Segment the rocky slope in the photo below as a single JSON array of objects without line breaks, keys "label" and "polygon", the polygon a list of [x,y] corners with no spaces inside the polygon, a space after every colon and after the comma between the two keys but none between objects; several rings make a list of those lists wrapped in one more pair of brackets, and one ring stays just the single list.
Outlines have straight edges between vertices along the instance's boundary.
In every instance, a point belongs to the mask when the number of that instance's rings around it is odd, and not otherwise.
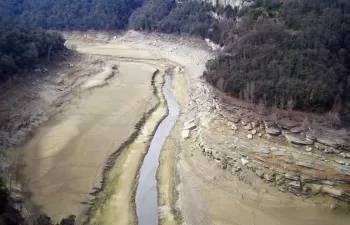
[{"label": "rocky slope", "polygon": [[349,206],[350,200],[350,132],[348,128],[334,128],[328,124],[325,117],[280,111],[274,112],[243,103],[225,96],[203,83],[197,83],[196,87],[193,87],[189,111],[194,111],[197,117],[184,125],[182,135],[184,139],[191,138],[193,140],[192,150],[201,151],[207,157],[215,162],[217,166],[238,176],[241,180],[254,186],[254,180],[258,177],[275,187],[282,192],[290,192],[298,196],[308,197],[317,196],[334,196],[337,205]]}]

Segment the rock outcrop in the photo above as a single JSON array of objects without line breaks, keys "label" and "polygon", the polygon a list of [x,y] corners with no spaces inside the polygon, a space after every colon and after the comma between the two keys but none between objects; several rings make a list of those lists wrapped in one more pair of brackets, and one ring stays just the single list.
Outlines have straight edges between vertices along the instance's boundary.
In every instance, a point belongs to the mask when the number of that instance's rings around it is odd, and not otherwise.
[{"label": "rock outcrop", "polygon": [[291,119],[288,115],[270,118],[266,115],[257,115],[256,111],[233,104],[227,104],[217,98],[211,89],[204,85],[194,88],[195,96],[205,95],[216,101],[208,101],[208,98],[198,98],[190,103],[190,110],[198,110],[195,117],[199,119],[198,126],[188,126],[195,128],[190,132],[194,145],[193,149],[200,148],[203,154],[213,161],[215,165],[236,175],[241,181],[250,180],[243,177],[250,176],[255,176],[276,187],[280,191],[292,193],[297,196],[329,195],[346,204],[350,204],[350,131],[346,129],[336,129],[329,126],[320,126],[317,122],[307,123],[301,119]]}]

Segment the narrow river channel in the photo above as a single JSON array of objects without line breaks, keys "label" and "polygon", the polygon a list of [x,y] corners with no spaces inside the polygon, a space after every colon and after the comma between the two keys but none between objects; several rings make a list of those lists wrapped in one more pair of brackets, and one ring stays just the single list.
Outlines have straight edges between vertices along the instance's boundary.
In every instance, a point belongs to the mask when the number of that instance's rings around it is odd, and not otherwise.
[{"label": "narrow river channel", "polygon": [[163,146],[175,123],[179,115],[179,107],[172,92],[172,80],[170,76],[166,74],[165,79],[165,83],[163,87],[163,93],[168,106],[169,112],[166,118],[161,122],[156,131],[152,140],[147,154],[144,159],[142,166],[140,170],[140,176],[137,190],[136,195],[136,208],[138,220],[139,225],[158,225],[158,201],[157,194],[158,196],[156,174],[159,164],[159,156]]}]

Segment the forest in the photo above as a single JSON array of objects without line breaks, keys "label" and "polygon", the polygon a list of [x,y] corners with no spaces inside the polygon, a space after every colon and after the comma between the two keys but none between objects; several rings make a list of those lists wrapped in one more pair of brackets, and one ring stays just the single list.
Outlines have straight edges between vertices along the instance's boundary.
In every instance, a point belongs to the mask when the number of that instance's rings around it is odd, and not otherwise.
[{"label": "forest", "polygon": [[45,29],[66,30],[85,30],[89,29],[100,30],[123,29],[127,26],[129,17],[135,9],[141,6],[142,0],[58,0],[3,0],[5,1],[3,9],[0,15],[4,15],[10,18],[19,18],[24,22],[33,26],[40,27]]},{"label": "forest", "polygon": [[210,13],[214,9],[210,4],[197,1],[184,1],[180,4],[172,0],[150,0],[144,4],[143,7],[139,8],[132,13],[129,22],[129,28],[136,30],[151,32],[154,31],[165,33],[184,34],[184,33],[202,37],[208,37],[208,33],[210,32],[210,27],[214,20]]},{"label": "forest", "polygon": [[[267,106],[271,106],[317,112],[333,111],[339,113],[349,104],[350,96],[350,78],[349,74],[350,64],[350,2],[346,0],[316,0],[294,1],[272,0],[259,0],[253,5],[239,12],[241,19],[238,26],[233,26],[234,21],[222,21],[214,26],[216,32],[215,41],[225,45],[225,52],[215,59],[207,62],[207,71],[203,74],[206,80],[221,90],[241,99],[255,103],[260,102]],[[232,29],[227,29],[228,25]]]},{"label": "forest", "polygon": [[[211,40],[225,47],[225,52],[207,64],[207,70],[203,77],[210,83],[233,96],[255,103],[260,102],[267,106],[283,108],[290,107],[294,109],[316,112],[338,111],[348,104],[350,96],[349,59],[350,41],[350,2],[346,0],[257,0],[253,3],[240,9],[227,6],[214,6],[201,1],[149,0],[60,0],[6,0],[0,7],[2,17],[16,19],[27,25],[47,29],[70,30],[84,30],[88,29],[105,30],[133,29],[148,32],[156,32],[180,34],[188,34]],[[29,40],[35,39],[35,35],[41,36],[40,31],[23,30],[25,27],[6,29],[6,24],[1,27],[1,78],[9,73],[15,73],[17,68],[24,68],[46,54],[49,48],[55,51],[59,50],[63,40],[57,36],[49,34],[35,43]],[[7,45],[16,46],[15,53],[8,53]],[[11,39],[11,35],[22,36],[17,40]]]},{"label": "forest", "polygon": [[54,59],[60,52],[65,50],[64,41],[63,37],[55,33],[50,33],[40,29],[32,29],[26,26],[16,22],[5,21],[0,19],[0,81],[6,81],[9,76],[15,75],[26,70],[30,69],[43,59],[47,60]]}]

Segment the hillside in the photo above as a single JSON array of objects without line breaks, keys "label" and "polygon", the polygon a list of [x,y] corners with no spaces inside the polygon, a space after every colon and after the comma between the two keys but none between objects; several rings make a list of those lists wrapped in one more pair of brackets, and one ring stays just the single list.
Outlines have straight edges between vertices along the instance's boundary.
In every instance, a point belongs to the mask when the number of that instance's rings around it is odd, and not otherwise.
[{"label": "hillside", "polygon": [[44,59],[47,60],[55,59],[60,52],[65,50],[64,44],[65,40],[60,35],[53,33],[49,33],[42,30],[29,29],[28,27],[18,23],[0,20],[0,81],[6,81],[9,77],[18,75],[26,70],[32,69],[35,64]]},{"label": "hillside", "polygon": [[275,107],[295,109],[316,112],[323,112],[332,110],[338,113],[348,104],[350,97],[350,79],[349,75],[350,63],[349,53],[350,49],[350,2],[341,0],[319,0],[297,1],[262,0],[240,12],[241,19],[238,25],[227,31],[223,23],[217,27],[219,34],[227,33],[227,38],[218,37],[219,41],[226,45],[225,53],[207,64],[208,71],[204,75],[207,81],[222,90],[238,98],[253,102]]}]

